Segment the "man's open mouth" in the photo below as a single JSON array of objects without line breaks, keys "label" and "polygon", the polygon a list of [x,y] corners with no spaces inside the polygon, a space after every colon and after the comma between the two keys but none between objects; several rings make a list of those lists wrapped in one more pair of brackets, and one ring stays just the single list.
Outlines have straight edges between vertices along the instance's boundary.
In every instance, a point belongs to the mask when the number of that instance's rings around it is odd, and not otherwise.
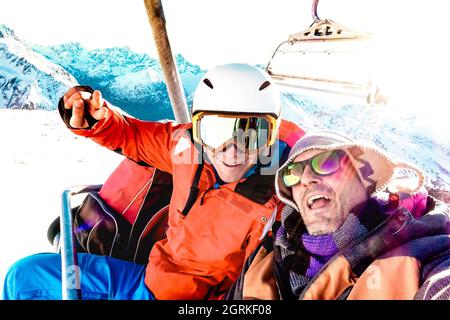
[{"label": "man's open mouth", "polygon": [[242,163],[230,163],[222,161],[225,166],[228,167],[233,168],[231,167],[236,167],[242,165]]},{"label": "man's open mouth", "polygon": [[332,200],[331,198],[325,195],[321,194],[311,195],[307,200],[307,204],[308,208],[312,210],[316,209],[320,209],[326,207]]}]

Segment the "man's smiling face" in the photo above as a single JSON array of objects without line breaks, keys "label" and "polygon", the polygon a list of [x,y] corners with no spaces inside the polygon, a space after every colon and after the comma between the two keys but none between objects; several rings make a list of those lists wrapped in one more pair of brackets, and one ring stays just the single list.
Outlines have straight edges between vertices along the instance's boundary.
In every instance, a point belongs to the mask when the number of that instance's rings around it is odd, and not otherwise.
[{"label": "man's smiling face", "polygon": [[211,163],[216,170],[219,176],[223,181],[228,183],[237,181],[244,177],[246,173],[253,165],[257,163],[258,153],[254,152],[250,153],[241,151],[234,143],[230,143],[223,150],[215,152],[211,151],[207,149],[206,152],[209,159]]},{"label": "man's smiling face", "polygon": [[[340,160],[340,169],[332,174],[324,176],[317,174],[311,170],[310,166],[306,166],[301,177],[300,183],[292,187],[293,200],[295,201],[299,209],[306,228],[311,235],[320,235],[332,233],[338,229],[343,223],[352,209],[357,205],[368,199],[368,195],[355,170],[348,157],[343,155]],[[324,151],[325,150],[310,150],[298,155],[294,162],[299,162],[307,160]]]}]

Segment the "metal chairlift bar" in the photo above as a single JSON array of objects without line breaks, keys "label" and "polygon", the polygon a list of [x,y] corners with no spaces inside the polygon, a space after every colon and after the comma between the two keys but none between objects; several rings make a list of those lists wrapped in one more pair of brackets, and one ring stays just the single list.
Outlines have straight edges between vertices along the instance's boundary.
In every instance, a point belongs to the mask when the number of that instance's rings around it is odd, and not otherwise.
[{"label": "metal chairlift bar", "polygon": [[82,300],[81,291],[80,275],[75,245],[75,241],[73,231],[73,224],[72,211],[70,203],[70,197],[75,193],[70,189],[66,189],[62,195],[62,212],[60,217],[61,233],[61,239],[62,243],[61,247],[62,275],[62,300]]},{"label": "metal chairlift bar", "polygon": [[78,194],[101,190],[100,189],[102,185],[83,185],[81,186],[76,186],[65,190],[62,195],[62,210],[60,218],[60,239],[62,270],[62,296],[63,300],[82,300],[80,282],[80,275],[79,270],[73,230],[73,221],[72,214],[71,197]]},{"label": "metal chairlift bar", "polygon": [[274,73],[269,70],[268,69],[268,73],[272,76],[271,77],[277,80],[281,80],[287,78],[303,80],[314,81],[326,83],[332,83],[349,86],[358,87],[365,87],[368,85],[366,84],[348,81],[336,80],[322,78],[303,76],[290,75],[286,74],[282,74]]}]

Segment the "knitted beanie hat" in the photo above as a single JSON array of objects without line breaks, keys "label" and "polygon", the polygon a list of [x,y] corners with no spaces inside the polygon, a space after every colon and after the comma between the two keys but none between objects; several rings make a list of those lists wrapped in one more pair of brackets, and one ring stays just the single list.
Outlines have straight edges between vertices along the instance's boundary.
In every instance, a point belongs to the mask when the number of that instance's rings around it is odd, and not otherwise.
[{"label": "knitted beanie hat", "polygon": [[[291,188],[285,187],[281,178],[281,173],[288,164],[292,162],[301,154],[309,150],[342,150],[346,152],[359,178],[370,196],[387,188],[391,191],[396,191],[413,193],[418,191],[424,184],[425,176],[421,169],[409,163],[405,162],[395,161],[383,150],[369,142],[361,140],[357,141],[343,134],[333,131],[315,131],[308,133],[298,140],[291,150],[287,161],[279,169],[276,174],[275,187],[277,195],[282,202],[300,211],[293,199]],[[395,169],[403,169],[414,173],[416,182],[412,183],[411,176],[407,177],[395,177]],[[411,186],[411,184],[416,184],[415,186]]]}]

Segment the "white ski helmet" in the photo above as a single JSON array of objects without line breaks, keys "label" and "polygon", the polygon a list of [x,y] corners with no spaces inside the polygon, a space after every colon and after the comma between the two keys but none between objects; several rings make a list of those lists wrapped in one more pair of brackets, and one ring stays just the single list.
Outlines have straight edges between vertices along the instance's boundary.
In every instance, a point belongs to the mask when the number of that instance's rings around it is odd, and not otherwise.
[{"label": "white ski helmet", "polygon": [[193,102],[192,113],[194,114],[200,111],[223,113],[233,113],[268,114],[277,118],[280,116],[281,106],[280,94],[269,75],[264,71],[258,68],[245,64],[226,64],[214,68],[207,72],[201,80],[195,92]]},{"label": "white ski helmet", "polygon": [[216,150],[222,148],[232,141],[238,146],[250,151],[255,150],[260,150],[275,143],[280,121],[281,101],[279,93],[268,74],[258,68],[244,64],[229,64],[219,66],[207,72],[201,80],[194,95],[192,112],[193,134],[194,140],[210,150]]}]

